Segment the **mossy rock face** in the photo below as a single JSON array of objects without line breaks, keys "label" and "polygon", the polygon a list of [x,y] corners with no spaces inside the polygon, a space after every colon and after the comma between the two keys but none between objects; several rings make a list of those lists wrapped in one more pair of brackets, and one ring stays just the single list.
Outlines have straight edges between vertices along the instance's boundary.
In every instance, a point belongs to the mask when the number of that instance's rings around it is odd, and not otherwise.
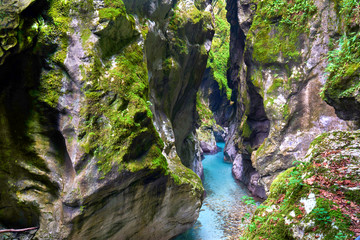
[{"label": "mossy rock face", "polygon": [[[164,70],[162,77],[170,79],[180,73],[192,73],[183,78],[175,78],[171,84],[186,90],[184,98],[196,93],[196,85],[201,73],[199,69],[206,67],[207,52],[205,42],[209,43],[212,31],[211,13],[203,10],[209,5],[203,1],[197,1],[198,8],[194,9],[195,3],[187,0],[183,10],[180,3],[175,9],[175,2],[152,5],[152,1],[144,1],[150,9],[138,10],[138,6],[129,6],[129,1],[71,1],[55,0],[38,5],[36,0],[21,14],[26,18],[5,35],[17,37],[17,44],[11,37],[1,49],[10,53],[21,52],[7,57],[0,69],[2,75],[0,93],[0,134],[5,137],[0,140],[0,183],[2,187],[0,194],[0,228],[39,227],[35,237],[42,239],[121,239],[125,238],[148,239],[168,239],[190,228],[198,216],[204,193],[200,178],[182,163],[175,149],[175,140],[170,147],[155,128],[153,106],[148,93],[162,90],[152,88],[152,66],[161,62]],[[172,37],[164,41],[172,42],[165,51],[150,37],[160,29]],[[176,11],[192,17],[184,20],[183,24],[176,32],[169,28],[169,22]],[[193,111],[181,112],[183,100],[170,111],[192,120],[195,116]],[[191,133],[193,121],[184,134],[188,145],[193,146],[196,142]],[[185,52],[178,52],[180,45],[172,43],[190,43]],[[183,149],[189,160],[198,149]],[[173,132],[173,125],[158,122],[159,126]],[[30,45],[18,39],[26,37],[37,41]],[[162,53],[148,51],[147,46],[153,46]],[[36,31],[31,32],[33,21],[37,23]],[[99,222],[103,223],[102,230],[97,229]]]},{"label": "mossy rock face", "polygon": [[103,58],[111,57],[110,56],[120,52],[124,47],[141,34],[135,29],[135,22],[134,18],[130,15],[126,14],[125,10],[113,13],[101,14],[101,10],[107,9],[105,7],[104,9],[100,9],[99,14],[101,19],[106,19],[111,20],[108,26],[104,29],[96,33],[96,34],[100,36],[99,46],[100,46]]},{"label": "mossy rock face", "polygon": [[230,49],[229,51],[230,43],[230,25],[227,21],[226,16],[226,1],[221,0],[217,1],[214,7],[215,22],[215,26],[216,30],[212,43],[211,52],[210,50],[209,57],[207,67],[210,68],[210,74],[213,80],[217,81],[219,88],[219,90],[225,92],[229,101],[233,92],[229,87],[227,81],[227,77],[228,61],[230,54]]},{"label": "mossy rock face", "polygon": [[227,21],[226,17],[227,13],[225,0],[215,1],[214,7],[215,25],[215,33],[213,38],[206,69],[204,74],[202,80],[197,96],[196,108],[199,115],[199,124],[200,126],[197,131],[199,139],[202,145],[202,149],[206,151],[216,151],[216,145],[215,140],[221,142],[225,141],[224,140],[227,129],[222,127],[228,127],[231,120],[234,115],[235,106],[233,101],[231,100],[232,94],[232,90],[229,88],[227,80],[227,70],[229,66],[229,56],[230,52],[229,48],[230,44],[230,25]]},{"label": "mossy rock face", "polygon": [[336,131],[322,134],[312,142],[306,157],[296,163],[296,167],[291,168],[282,173],[272,182],[268,198],[256,211],[251,223],[242,239],[352,239],[358,236],[360,223],[360,201],[359,197],[360,183],[359,167],[360,157],[359,147],[360,131],[348,132]]},{"label": "mossy rock face", "polygon": [[[145,44],[146,55],[148,63],[151,102],[153,103],[154,115],[156,123],[166,145],[170,145],[175,146],[176,151],[184,165],[192,169],[200,175],[201,169],[201,160],[200,153],[197,148],[196,139],[193,134],[197,120],[196,115],[196,92],[200,85],[203,73],[205,69],[212,36],[213,36],[213,24],[211,14],[211,7],[203,8],[207,5],[201,0],[198,5],[191,1],[185,1],[181,0],[176,2],[173,8],[169,13],[169,18],[165,19],[162,25],[155,26],[151,27],[146,39]],[[161,126],[165,122],[170,122],[172,126],[172,131],[164,131]]]},{"label": "mossy rock face", "polygon": [[[0,68],[0,72],[3,77],[2,86],[0,93],[1,130],[0,177],[1,190],[0,207],[0,224],[2,228],[16,228],[37,227],[48,220],[47,228],[52,229],[59,227],[58,223],[51,221],[53,208],[57,201],[60,192],[63,188],[63,183],[73,173],[64,154],[66,152],[61,135],[56,127],[57,123],[54,110],[45,105],[35,101],[31,90],[37,89],[37,82],[40,70],[40,62],[37,56],[28,53],[9,57]],[[52,238],[59,238],[58,234],[54,232]],[[51,237],[47,233],[45,237]]]},{"label": "mossy rock face", "polygon": [[294,2],[290,2],[285,0],[279,1],[255,1],[253,3],[257,4],[257,8],[255,16],[248,35],[248,41],[252,41],[253,55],[254,60],[263,64],[269,64],[277,62],[282,62],[287,63],[291,61],[295,62],[300,60],[301,38],[301,34],[306,34],[309,26],[311,17],[315,14],[318,9],[313,0],[298,0]]},{"label": "mossy rock face", "polygon": [[[205,89],[201,88],[197,95],[196,109],[199,116],[199,120],[200,125],[196,130],[197,135],[197,139],[199,140],[202,153],[213,153],[217,152],[218,148],[216,142],[215,131],[219,136],[224,135],[224,129],[219,125],[215,121],[213,112],[210,110],[209,103],[210,100],[203,95]],[[209,90],[211,89],[206,89]]]},{"label": "mossy rock face", "polygon": [[[261,176],[260,181],[267,192],[273,179],[282,171],[292,166],[292,162],[297,158],[305,156],[311,142],[319,133],[335,130],[349,130],[358,128],[355,121],[346,121],[338,116],[332,107],[323,100],[320,95],[326,81],[326,67],[328,63],[326,57],[331,47],[328,40],[337,36],[338,32],[343,30],[345,26],[336,24],[341,18],[338,12],[339,3],[314,0],[278,1],[254,1],[242,3],[243,8],[253,6],[253,13],[252,22],[249,29],[243,26],[250,21],[246,14],[237,22],[232,24],[232,29],[241,29],[246,36],[239,37],[246,43],[243,48],[239,47],[235,50],[233,62],[242,62],[240,66],[231,68],[229,76],[235,76],[239,79],[238,88],[241,93],[238,97],[238,114],[237,119],[242,120],[236,124],[240,127],[234,135],[239,147],[238,151],[250,158],[253,166]],[[351,70],[346,71],[349,75],[347,85],[355,88],[357,84],[357,66],[353,65]],[[353,109],[355,113],[359,112],[356,104],[352,104],[348,109]],[[236,59],[237,53],[241,55],[240,61]],[[233,40],[234,47],[241,45]]]}]

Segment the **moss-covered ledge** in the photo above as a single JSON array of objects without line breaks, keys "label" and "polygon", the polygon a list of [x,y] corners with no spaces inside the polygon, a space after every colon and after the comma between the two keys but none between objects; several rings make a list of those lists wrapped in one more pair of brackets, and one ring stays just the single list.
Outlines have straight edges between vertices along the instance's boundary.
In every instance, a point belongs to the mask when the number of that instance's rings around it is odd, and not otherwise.
[{"label": "moss-covered ledge", "polygon": [[306,157],[295,166],[280,174],[272,183],[269,197],[256,211],[251,223],[242,239],[274,239],[352,239],[360,234],[360,140],[360,131],[348,132],[336,131],[319,135],[312,143]]}]

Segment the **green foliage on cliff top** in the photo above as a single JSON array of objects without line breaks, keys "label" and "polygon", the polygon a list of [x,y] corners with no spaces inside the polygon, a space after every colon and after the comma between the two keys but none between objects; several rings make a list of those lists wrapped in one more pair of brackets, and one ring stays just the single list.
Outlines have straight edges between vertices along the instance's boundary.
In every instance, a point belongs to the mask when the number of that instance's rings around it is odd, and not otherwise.
[{"label": "green foliage on cliff top", "polygon": [[358,146],[359,142],[359,131],[355,132],[335,132],[322,134],[312,142],[309,153],[303,162],[296,162],[297,166],[289,169],[278,176],[271,185],[269,197],[263,204],[258,207],[243,239],[275,239],[279,240],[292,239],[313,239],[321,237],[323,239],[352,239],[354,232],[359,230],[360,207],[359,190],[359,176],[357,172],[359,168]]},{"label": "green foliage on cliff top", "polygon": [[268,1],[256,0],[254,2],[258,4],[256,14],[262,16],[264,20],[269,21],[277,22],[277,21],[281,24],[286,24],[293,29],[297,29],[302,31],[306,31],[307,27],[307,22],[311,16],[315,13],[317,9],[316,6],[312,0],[272,0]]},{"label": "green foliage on cliff top", "polygon": [[308,31],[308,20],[315,14],[317,9],[312,0],[298,0],[294,1],[284,0],[276,0],[266,1],[254,0],[253,2],[257,4],[256,14],[249,32],[248,36],[253,45],[253,59],[261,63],[271,63],[276,61],[281,53],[284,59],[296,61],[300,55],[297,49],[300,35]]},{"label": "green foliage on cliff top", "polygon": [[355,0],[342,0],[336,1],[339,17],[341,20],[342,37],[337,41],[333,45],[332,41],[330,45],[331,50],[328,54],[328,64],[326,71],[328,74],[328,79],[321,93],[322,98],[327,99],[327,97],[334,98],[354,97],[359,94],[360,86],[360,34],[359,30],[360,22],[360,3]]},{"label": "green foliage on cliff top", "polygon": [[232,91],[228,86],[227,80],[227,76],[228,62],[230,54],[229,50],[230,38],[230,25],[227,21],[226,16],[226,11],[225,6],[226,4],[224,0],[220,0],[216,2],[214,7],[215,17],[215,34],[212,41],[212,46],[209,55],[207,66],[211,68],[211,72],[215,80],[218,82],[220,90],[224,88],[228,99],[230,100]]}]

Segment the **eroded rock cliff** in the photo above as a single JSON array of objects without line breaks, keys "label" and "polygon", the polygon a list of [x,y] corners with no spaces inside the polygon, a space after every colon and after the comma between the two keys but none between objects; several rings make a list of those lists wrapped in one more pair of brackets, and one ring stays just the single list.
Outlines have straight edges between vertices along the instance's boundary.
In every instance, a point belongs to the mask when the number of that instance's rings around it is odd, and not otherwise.
[{"label": "eroded rock cliff", "polygon": [[[304,157],[312,140],[320,133],[335,130],[346,130],[359,128],[356,122],[343,120],[357,120],[357,116],[348,118],[345,112],[357,111],[358,84],[359,80],[357,60],[349,60],[341,71],[349,76],[345,78],[339,77],[347,84],[341,84],[333,64],[335,60],[340,67],[339,58],[343,53],[337,54],[337,59],[331,58],[331,53],[335,54],[333,49],[343,49],[341,43],[346,37],[339,37],[350,30],[357,36],[356,10],[347,10],[349,15],[347,22],[341,16],[343,1],[236,1],[228,0],[228,19],[231,24],[230,67],[229,74],[230,82],[237,91],[237,119],[230,128],[230,136],[226,147],[227,155],[234,163],[234,172],[255,194],[264,196],[261,186],[268,192],[271,183],[278,174],[292,166],[294,160]],[[341,85],[337,94],[331,91],[333,84]],[[325,92],[325,102],[320,95],[321,91]],[[356,50],[350,50],[354,58]],[[353,46],[358,43],[355,36]],[[327,102],[335,106],[336,111]],[[340,102],[348,107],[341,107]],[[329,70],[330,76],[325,75]],[[355,4],[352,9],[357,9]]]},{"label": "eroded rock cliff", "polygon": [[[237,115],[238,122],[234,122],[230,132],[232,139],[227,144],[228,157],[234,160],[234,171],[242,181],[249,182],[248,187],[256,195],[268,193],[268,199],[258,207],[242,239],[352,239],[360,235],[359,222],[360,215],[359,184],[359,131],[347,131],[359,128],[358,118],[359,74],[359,24],[360,4],[356,1],[327,1],[307,0],[285,1],[228,1],[229,14],[228,18],[233,27],[234,39],[230,42],[237,53],[232,56],[233,61],[229,72],[231,78],[238,90]],[[261,186],[265,187],[262,193]]]},{"label": "eroded rock cliff", "polygon": [[2,228],[40,227],[34,237],[47,239],[168,239],[186,230],[196,219],[203,199],[203,190],[200,179],[189,167],[201,173],[199,159],[194,159],[196,148],[193,137],[196,92],[204,71],[213,33],[211,7],[207,1],[67,1],[57,0],[49,1],[37,0],[33,1],[7,1],[0,8],[6,9],[7,17],[1,19],[0,113],[0,153],[0,224]]},{"label": "eroded rock cliff", "polygon": [[154,105],[155,121],[157,128],[165,142],[165,153],[168,155],[178,154],[183,164],[193,170],[200,176],[202,175],[202,168],[200,152],[200,148],[196,140],[195,129],[197,119],[196,108],[196,94],[201,82],[206,65],[208,55],[211,45],[211,40],[214,33],[212,16],[210,11],[212,10],[210,3],[197,1],[193,3],[186,1],[179,1],[169,24],[165,26],[159,25],[150,26],[151,30],[147,37],[146,48],[149,65],[150,95],[151,101]]}]

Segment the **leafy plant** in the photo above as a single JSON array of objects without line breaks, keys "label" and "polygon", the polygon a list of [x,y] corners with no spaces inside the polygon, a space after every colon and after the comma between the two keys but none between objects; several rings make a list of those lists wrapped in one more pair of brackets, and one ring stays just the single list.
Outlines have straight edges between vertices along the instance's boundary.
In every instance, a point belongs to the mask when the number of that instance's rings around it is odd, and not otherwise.
[{"label": "leafy plant", "polygon": [[341,231],[339,231],[335,237],[336,240],[342,240],[347,239],[348,236]]},{"label": "leafy plant", "polygon": [[246,220],[244,219],[249,219],[251,215],[250,213],[245,213],[244,217],[242,217],[241,221],[242,223]]},{"label": "leafy plant", "polygon": [[325,208],[320,207],[320,208],[318,207],[314,209],[313,210],[313,211],[316,216],[315,220],[320,224],[327,225],[325,224],[331,223],[331,219],[328,212]]},{"label": "leafy plant", "polygon": [[245,204],[250,205],[256,205],[256,202],[253,197],[248,196],[244,196],[243,195],[242,200],[244,200]]},{"label": "leafy plant", "polygon": [[316,12],[317,8],[313,1],[314,0],[297,0],[293,1],[281,0],[261,1],[257,0],[258,5],[259,13],[265,20],[272,22],[278,20],[282,24],[286,24],[293,28],[303,31],[307,30],[305,22]]}]

